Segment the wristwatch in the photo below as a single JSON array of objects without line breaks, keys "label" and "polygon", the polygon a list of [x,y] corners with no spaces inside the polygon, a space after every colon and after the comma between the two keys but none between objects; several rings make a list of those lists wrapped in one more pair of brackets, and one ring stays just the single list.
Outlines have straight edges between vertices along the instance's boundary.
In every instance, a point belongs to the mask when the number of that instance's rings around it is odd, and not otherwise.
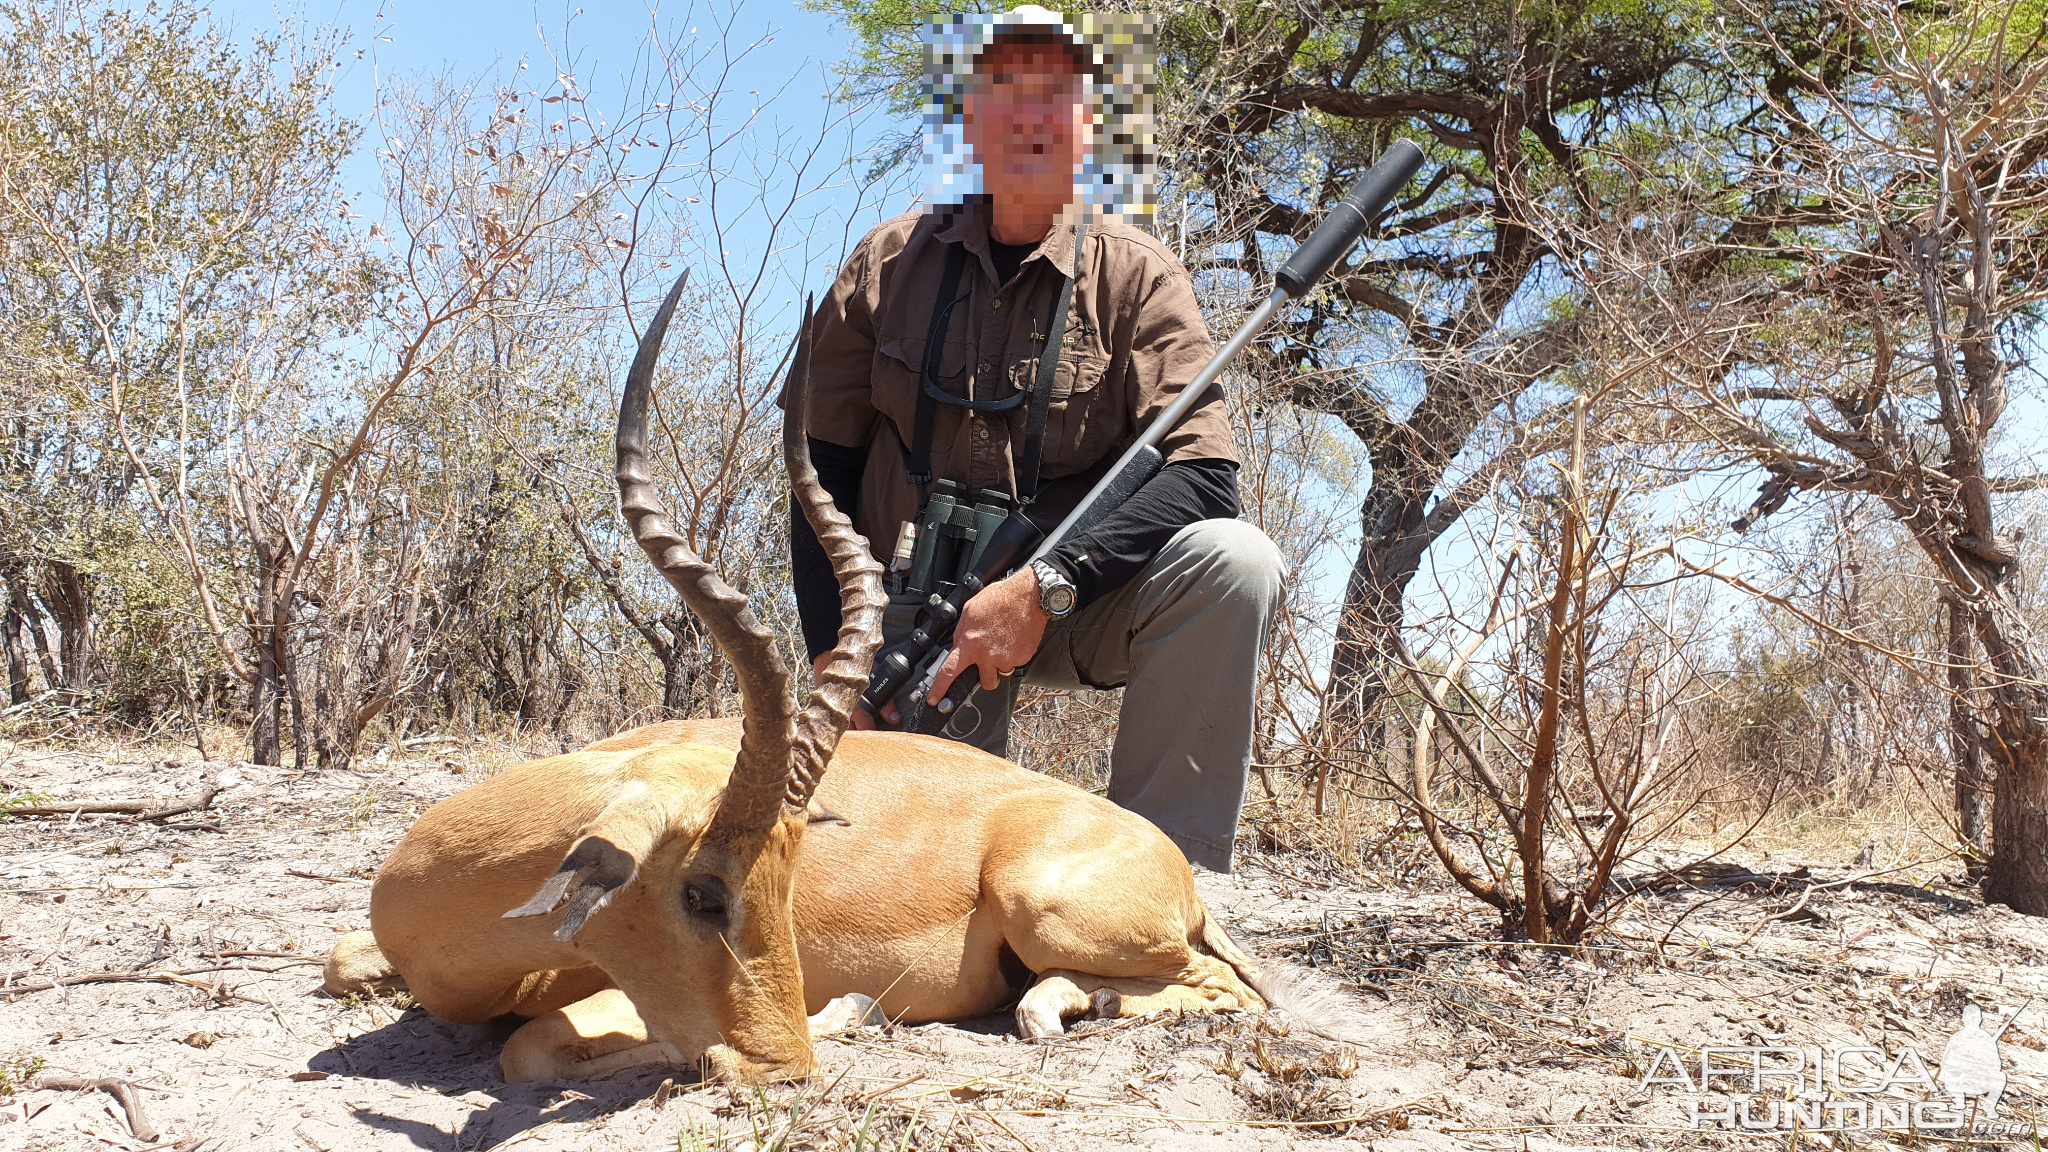
[{"label": "wristwatch", "polygon": [[1079,592],[1059,569],[1042,560],[1032,562],[1031,567],[1037,579],[1040,606],[1047,616],[1054,619],[1064,618],[1074,610]]}]

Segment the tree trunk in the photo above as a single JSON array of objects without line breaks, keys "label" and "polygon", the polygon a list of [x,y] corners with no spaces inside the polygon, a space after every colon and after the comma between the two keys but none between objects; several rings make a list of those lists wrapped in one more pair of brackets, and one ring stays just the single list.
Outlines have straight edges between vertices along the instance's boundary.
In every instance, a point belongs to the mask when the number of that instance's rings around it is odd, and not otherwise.
[{"label": "tree trunk", "polygon": [[[664,667],[662,702],[663,719],[685,718],[691,714],[694,691],[704,669],[695,618],[686,612],[670,611],[660,615],[659,624],[668,636],[665,642],[656,652]],[[653,629],[645,631],[651,646],[656,642]]]},{"label": "tree trunk", "polygon": [[300,772],[307,768],[310,760],[309,745],[310,724],[305,705],[304,694],[297,672],[297,665],[286,642],[289,632],[289,620],[280,608],[272,634],[276,652],[276,661],[282,672],[286,698],[289,705],[293,743],[293,768]]},{"label": "tree trunk", "polygon": [[4,625],[0,625],[0,640],[4,640],[5,653],[7,664],[10,703],[17,706],[29,700],[29,680],[22,632],[26,625],[25,618],[10,594],[4,617]]},{"label": "tree trunk", "polygon": [[285,692],[282,672],[277,657],[278,647],[273,640],[275,617],[270,604],[276,593],[276,574],[265,553],[259,553],[259,574],[251,642],[256,654],[255,675],[251,687],[251,712],[252,716],[250,761],[267,766],[282,766],[281,736]]},{"label": "tree trunk", "polygon": [[1992,834],[1994,851],[1984,872],[1983,891],[1986,903],[2003,903],[2024,914],[2048,916],[2048,858],[2040,849],[2048,840],[2048,741],[2038,724],[2010,725],[2002,721],[1995,726],[1993,744],[1999,768],[1994,787]]},{"label": "tree trunk", "polygon": [[1961,604],[1951,601],[1948,611],[1949,742],[1955,769],[1955,798],[1958,836],[1965,854],[1965,878],[1970,882],[1982,882],[1990,848],[1986,836],[1991,783],[1985,770],[1981,730],[1971,701],[1972,678],[1968,667],[1972,652],[1970,621]]},{"label": "tree trunk", "polygon": [[1386,690],[1390,653],[1386,638],[1402,625],[1405,591],[1431,541],[1424,529],[1424,501],[1436,481],[1415,476],[1413,469],[1382,468],[1376,461],[1373,482],[1361,506],[1362,537],[1347,584],[1332,652],[1328,694],[1322,712],[1322,729],[1331,736],[1363,722]]},{"label": "tree trunk", "polygon": [[566,737],[568,717],[576,700],[588,683],[586,675],[557,641],[549,643],[557,670],[557,687],[552,694],[553,701],[548,722],[549,729],[558,736]]},{"label": "tree trunk", "polygon": [[1994,717],[1987,747],[1997,765],[1992,812],[1992,852],[1984,875],[1983,892],[1986,903],[2003,903],[2026,915],[2048,915],[2048,721],[2048,685],[2043,684],[2026,624],[1998,592],[1993,592],[1974,612],[1978,642],[1982,645],[1992,677],[1988,687]]},{"label": "tree trunk", "polygon": [[57,623],[59,634],[59,672],[65,687],[76,692],[84,692],[88,685],[91,664],[96,652],[96,628],[88,577],[70,563],[48,559],[44,564],[43,597]]},{"label": "tree trunk", "polygon": [[42,672],[45,691],[62,687],[62,680],[48,643],[42,615],[33,598],[22,572],[18,568],[6,574],[11,603],[21,611]]},{"label": "tree trunk", "polygon": [[664,719],[685,717],[688,713],[691,693],[695,678],[688,653],[678,644],[667,653],[663,660],[664,674],[663,678],[662,707]]},{"label": "tree trunk", "polygon": [[282,681],[271,646],[260,640],[257,644],[256,676],[251,690],[252,725],[250,739],[250,759],[253,763],[270,766],[282,766],[282,753],[280,739],[283,720],[284,693]]},{"label": "tree trunk", "polygon": [[316,685],[313,702],[313,739],[319,769],[323,772],[347,770],[351,763],[360,740],[362,728],[353,705],[353,693],[342,661],[335,659],[324,646],[315,673]]}]

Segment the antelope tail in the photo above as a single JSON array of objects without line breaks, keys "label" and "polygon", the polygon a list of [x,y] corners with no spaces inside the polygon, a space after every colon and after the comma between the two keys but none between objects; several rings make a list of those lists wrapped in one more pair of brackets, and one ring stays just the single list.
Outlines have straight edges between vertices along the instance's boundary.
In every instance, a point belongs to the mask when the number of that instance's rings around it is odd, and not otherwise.
[{"label": "antelope tail", "polygon": [[1377,1030],[1370,1020],[1349,1002],[1349,998],[1334,978],[1304,967],[1272,959],[1255,960],[1247,956],[1204,905],[1205,920],[1200,943],[1206,951],[1231,965],[1241,979],[1267,1002],[1268,1007],[1284,1010],[1295,1024],[1325,1038],[1345,1043],[1364,1044]]}]

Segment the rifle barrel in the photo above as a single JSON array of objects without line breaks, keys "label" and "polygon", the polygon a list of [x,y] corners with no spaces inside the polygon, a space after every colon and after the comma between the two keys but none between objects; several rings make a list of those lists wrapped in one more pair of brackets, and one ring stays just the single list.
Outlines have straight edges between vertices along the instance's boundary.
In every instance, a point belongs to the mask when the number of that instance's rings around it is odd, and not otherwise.
[{"label": "rifle barrel", "polygon": [[1203,396],[1228,364],[1271,320],[1289,299],[1285,290],[1276,288],[1229,340],[1176,397],[1140,434],[1114,467],[1107,471],[1029,558],[1034,561],[1042,558],[1068,539],[1088,511],[1143,449],[1157,444]]},{"label": "rifle barrel", "polygon": [[1286,302],[1305,294],[1359,238],[1400,189],[1416,174],[1424,160],[1422,151],[1410,141],[1396,141],[1328,214],[1276,276],[1277,286],[1226,343],[1136,439],[1117,462],[1034,551],[1029,560],[1039,560],[1070,538],[1095,504],[1147,447],[1155,446],[1207,392],[1228,365],[1274,317]]}]

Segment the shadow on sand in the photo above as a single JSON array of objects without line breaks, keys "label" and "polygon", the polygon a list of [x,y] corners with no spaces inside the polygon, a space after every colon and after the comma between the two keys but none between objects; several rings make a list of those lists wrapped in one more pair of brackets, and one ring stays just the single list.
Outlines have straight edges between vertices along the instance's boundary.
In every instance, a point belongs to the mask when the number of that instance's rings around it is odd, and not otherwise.
[{"label": "shadow on sand", "polygon": [[[418,1148],[435,1150],[488,1148],[529,1129],[554,1121],[579,1121],[626,1108],[653,1095],[664,1081],[693,1084],[698,1076],[695,1068],[649,1065],[596,1081],[543,1081],[506,1085],[497,1059],[504,1041],[523,1020],[509,1017],[483,1025],[456,1025],[413,1009],[383,1027],[316,1054],[307,1067],[338,1078],[379,1079],[450,1096],[468,1096],[478,1107],[469,1113],[453,1136],[444,1126],[360,1107],[353,1110],[356,1120],[365,1127],[402,1136]],[[565,1086],[587,1099],[561,1100]]]}]

